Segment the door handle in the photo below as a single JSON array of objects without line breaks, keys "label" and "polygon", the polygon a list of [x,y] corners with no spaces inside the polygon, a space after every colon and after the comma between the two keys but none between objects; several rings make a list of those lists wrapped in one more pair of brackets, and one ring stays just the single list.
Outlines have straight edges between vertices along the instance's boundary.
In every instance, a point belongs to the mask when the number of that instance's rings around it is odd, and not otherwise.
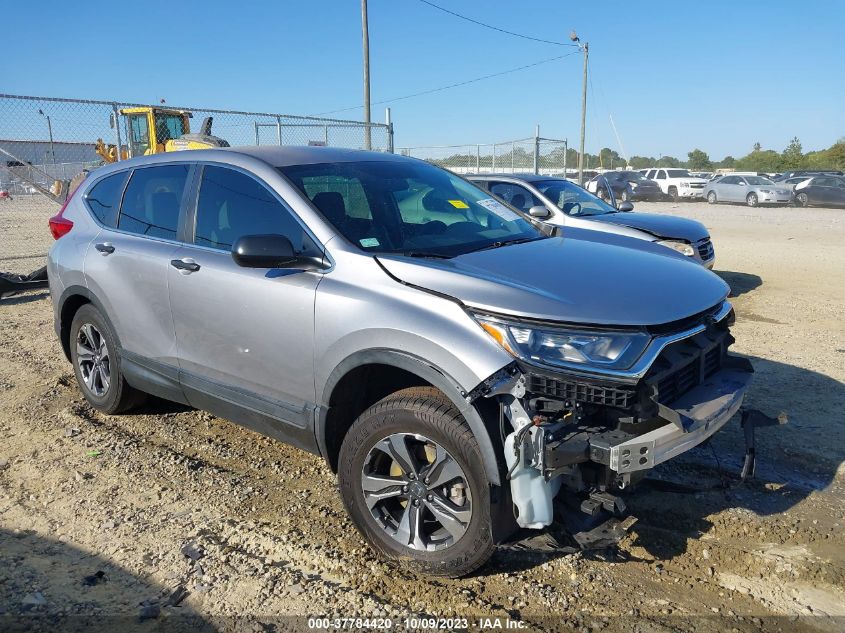
[{"label": "door handle", "polygon": [[114,252],[115,248],[111,243],[106,242],[104,243],[99,243],[95,244],[95,249],[105,256],[110,254]]},{"label": "door handle", "polygon": [[175,259],[171,260],[170,264],[184,274],[187,274],[198,271],[201,268],[199,264],[187,258],[181,259]]}]

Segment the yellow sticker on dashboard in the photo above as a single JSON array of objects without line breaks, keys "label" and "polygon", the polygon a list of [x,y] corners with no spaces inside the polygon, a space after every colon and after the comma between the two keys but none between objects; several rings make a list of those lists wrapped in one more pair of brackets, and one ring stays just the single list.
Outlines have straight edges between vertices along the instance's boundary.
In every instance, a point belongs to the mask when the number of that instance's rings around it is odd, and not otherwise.
[{"label": "yellow sticker on dashboard", "polygon": [[464,201],[460,200],[448,200],[448,201],[453,207],[461,209],[467,209],[470,207]]}]

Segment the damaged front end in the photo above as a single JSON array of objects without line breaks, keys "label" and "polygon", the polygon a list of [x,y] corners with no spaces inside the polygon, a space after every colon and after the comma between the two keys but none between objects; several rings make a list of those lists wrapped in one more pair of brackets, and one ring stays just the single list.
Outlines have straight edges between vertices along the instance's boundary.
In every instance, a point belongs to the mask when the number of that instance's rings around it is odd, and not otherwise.
[{"label": "damaged front end", "polygon": [[[488,379],[467,396],[469,401],[483,397],[499,400],[501,429],[511,494],[519,527],[540,529],[553,522],[555,497],[562,489],[581,496],[581,509],[592,516],[602,510],[617,514],[625,508],[613,493],[635,483],[646,471],[702,443],[724,426],[741,407],[753,370],[749,360],[727,354],[734,340],[728,330],[734,319],[733,307],[726,301],[712,309],[678,323],[637,331],[648,338],[638,355],[623,361],[627,367],[612,366],[612,355],[623,356],[631,347],[632,334],[593,335],[588,332],[574,337],[570,330],[564,339],[550,335],[548,325],[542,330],[540,343],[531,341],[541,335],[525,335],[530,326],[499,325],[488,316],[478,318],[484,329],[516,357],[516,361]],[[545,341],[574,347],[564,362],[538,362],[537,346]],[[606,367],[570,362],[581,350],[608,358]],[[599,351],[590,352],[589,344]]]}]

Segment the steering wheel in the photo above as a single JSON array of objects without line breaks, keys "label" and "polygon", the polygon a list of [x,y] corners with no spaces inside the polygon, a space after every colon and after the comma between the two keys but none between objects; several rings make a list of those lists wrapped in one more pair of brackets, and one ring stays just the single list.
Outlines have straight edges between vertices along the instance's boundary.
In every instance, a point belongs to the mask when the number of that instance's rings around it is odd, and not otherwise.
[{"label": "steering wheel", "polygon": [[477,233],[481,227],[479,224],[467,221],[459,221],[447,226],[447,233],[454,234],[460,234]]},{"label": "steering wheel", "polygon": [[441,234],[445,233],[448,229],[448,227],[444,222],[437,220],[427,222],[419,226],[418,234],[424,235]]},{"label": "steering wheel", "polygon": [[570,202],[564,204],[563,210],[565,214],[570,215],[576,215],[574,216],[580,215],[581,211],[581,204],[577,202]]}]

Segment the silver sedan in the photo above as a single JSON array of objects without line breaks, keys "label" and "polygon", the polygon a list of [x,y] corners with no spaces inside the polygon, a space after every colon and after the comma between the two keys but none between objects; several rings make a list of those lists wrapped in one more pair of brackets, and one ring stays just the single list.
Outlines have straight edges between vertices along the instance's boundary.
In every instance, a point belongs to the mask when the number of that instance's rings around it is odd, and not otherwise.
[{"label": "silver sedan", "polygon": [[778,185],[766,178],[758,176],[725,175],[707,183],[704,194],[710,205],[719,202],[741,202],[753,207],[763,204],[790,204],[792,194],[789,188]]}]

